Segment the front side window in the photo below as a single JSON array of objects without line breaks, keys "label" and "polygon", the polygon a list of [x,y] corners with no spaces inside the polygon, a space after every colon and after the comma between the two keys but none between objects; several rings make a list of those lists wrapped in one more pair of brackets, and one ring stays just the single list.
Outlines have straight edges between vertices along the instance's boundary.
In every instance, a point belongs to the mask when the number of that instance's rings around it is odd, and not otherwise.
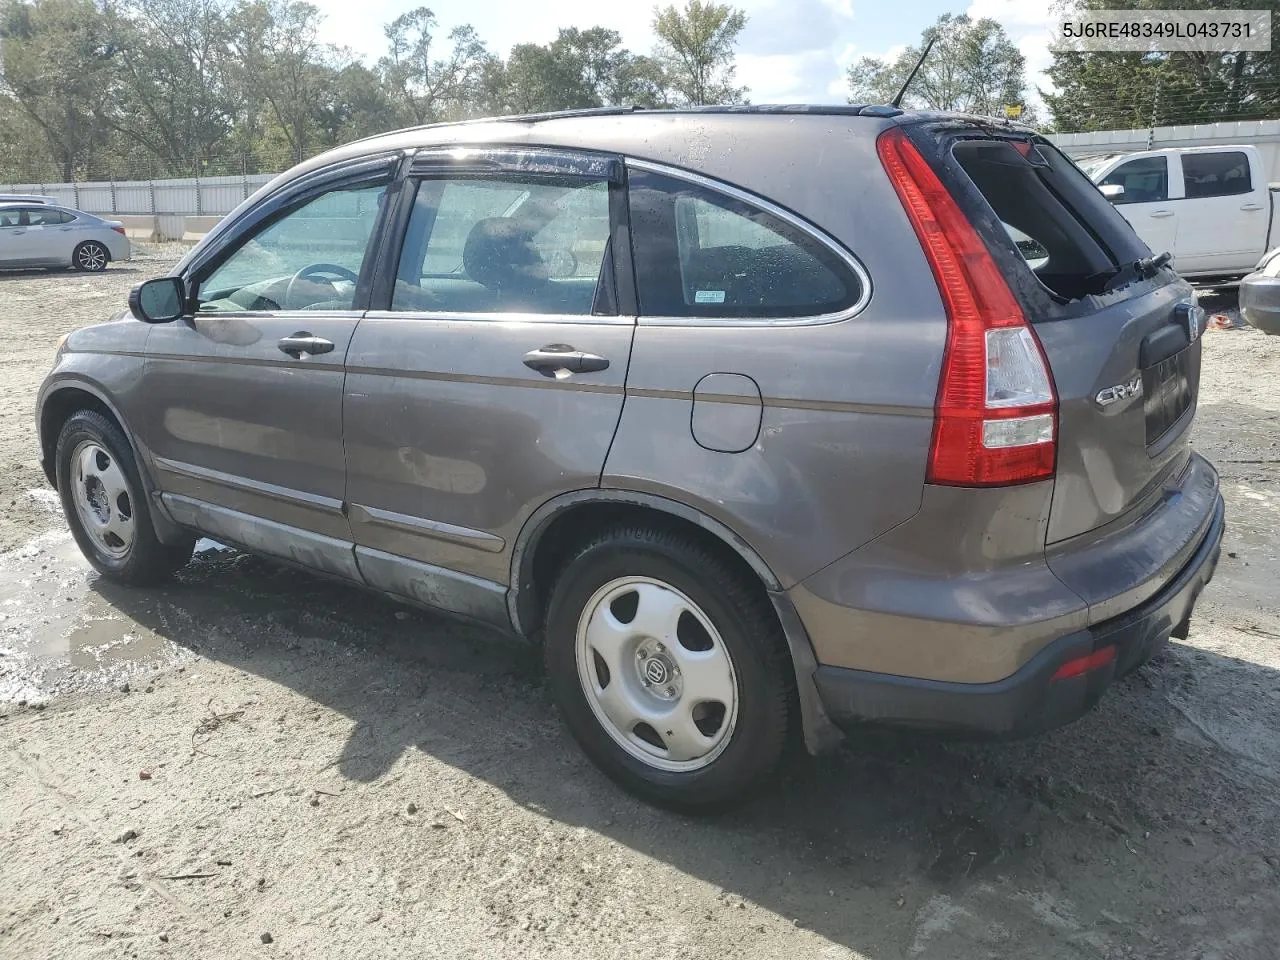
[{"label": "front side window", "polygon": [[330,191],[303,204],[256,232],[199,284],[199,308],[201,312],[258,311],[344,311],[353,309],[357,285],[386,190],[385,184]]},{"label": "front side window", "polygon": [[603,312],[598,288],[609,280],[606,255],[610,238],[609,185],[606,180],[575,177],[493,177],[461,175],[420,180],[400,259],[391,309],[397,311],[587,315]]},{"label": "front side window", "polygon": [[1247,155],[1237,151],[1206,153],[1188,153],[1182,155],[1185,195],[1187,199],[1245,194],[1252,192],[1251,176]]},{"label": "front side window", "polygon": [[773,318],[817,316],[846,310],[859,300],[859,279],[837,254],[809,235],[772,214],[731,197],[681,179],[644,171],[632,171],[629,180],[630,221],[641,315],[683,318]]},{"label": "front side window", "polygon": [[1162,202],[1168,199],[1168,165],[1167,158],[1160,156],[1135,159],[1122,164],[1109,174],[1101,181],[1102,185],[1121,185],[1125,192],[1112,200],[1116,204],[1151,202]]}]

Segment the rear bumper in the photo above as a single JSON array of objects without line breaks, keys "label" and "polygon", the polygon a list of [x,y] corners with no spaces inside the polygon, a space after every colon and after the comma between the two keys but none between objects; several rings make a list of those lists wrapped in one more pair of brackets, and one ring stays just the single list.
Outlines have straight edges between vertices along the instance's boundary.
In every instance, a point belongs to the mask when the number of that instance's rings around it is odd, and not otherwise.
[{"label": "rear bumper", "polygon": [[1252,326],[1269,334],[1280,335],[1280,278],[1268,276],[1261,273],[1254,273],[1244,278],[1239,287],[1239,305],[1243,316]]},{"label": "rear bumper", "polygon": [[[1114,681],[1134,669],[1163,647],[1172,633],[1187,622],[1200,592],[1211,579],[1219,559],[1225,522],[1224,503],[1218,496],[1209,528],[1188,562],[1159,592],[1132,610],[1054,640],[1009,677],[991,683],[961,683],[920,679],[821,665],[814,676],[819,695],[830,718],[842,727],[869,721],[989,736],[1012,737],[1029,735],[1066,724],[1091,709]],[[1081,676],[1053,681],[1054,673],[1065,663],[1109,646],[1116,647],[1116,658],[1107,665]]]}]

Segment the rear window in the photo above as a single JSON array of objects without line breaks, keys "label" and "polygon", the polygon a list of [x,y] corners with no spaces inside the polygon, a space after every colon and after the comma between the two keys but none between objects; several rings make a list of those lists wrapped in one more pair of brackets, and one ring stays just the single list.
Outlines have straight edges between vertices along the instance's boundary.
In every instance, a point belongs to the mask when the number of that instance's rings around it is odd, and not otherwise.
[{"label": "rear window", "polygon": [[712,319],[809,317],[835,313],[855,305],[862,291],[857,276],[833,250],[787,221],[753,205],[692,182],[647,171],[632,171],[629,177],[630,218],[640,311],[645,316]]},{"label": "rear window", "polygon": [[[996,241],[1007,250],[1010,240],[1021,261],[1044,287],[1061,299],[1072,300],[1106,291],[1125,271],[1121,268],[1150,253],[1076,165],[1046,143],[975,136],[954,140],[951,155],[999,219],[1002,236],[990,234],[989,216],[971,208],[969,215],[990,244]],[[1136,169],[1125,175],[1150,185],[1159,186],[1158,171]]]}]

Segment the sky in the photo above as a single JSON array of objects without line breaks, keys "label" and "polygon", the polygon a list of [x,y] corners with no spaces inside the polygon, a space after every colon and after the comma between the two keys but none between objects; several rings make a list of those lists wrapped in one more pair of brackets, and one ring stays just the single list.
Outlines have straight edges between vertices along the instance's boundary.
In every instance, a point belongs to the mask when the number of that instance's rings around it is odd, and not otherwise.
[{"label": "sky", "polygon": [[[737,83],[749,86],[751,102],[844,102],[847,96],[846,67],[860,56],[892,56],[919,39],[921,31],[946,11],[996,19],[1027,58],[1029,87],[1035,103],[1035,86],[1051,87],[1040,71],[1049,65],[1050,0],[897,0],[728,0],[748,13],[749,21],[739,40]],[[602,3],[597,0],[359,0],[313,0],[326,16],[321,38],[373,60],[385,49],[382,25],[424,2],[436,13],[443,35],[454,26],[469,22],[491,49],[505,57],[513,45],[524,42],[549,43],[560,28],[604,26],[618,31],[632,52],[649,52],[655,40],[650,26],[654,0]]]}]

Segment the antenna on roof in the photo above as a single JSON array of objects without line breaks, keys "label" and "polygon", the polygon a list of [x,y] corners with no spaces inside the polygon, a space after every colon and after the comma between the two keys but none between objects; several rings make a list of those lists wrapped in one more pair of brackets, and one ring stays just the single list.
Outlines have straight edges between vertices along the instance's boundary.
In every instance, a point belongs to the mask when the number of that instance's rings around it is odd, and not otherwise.
[{"label": "antenna on roof", "polygon": [[911,83],[928,56],[937,38],[937,32],[930,38],[919,58],[898,93],[891,102],[892,107],[900,107],[902,101]]}]

